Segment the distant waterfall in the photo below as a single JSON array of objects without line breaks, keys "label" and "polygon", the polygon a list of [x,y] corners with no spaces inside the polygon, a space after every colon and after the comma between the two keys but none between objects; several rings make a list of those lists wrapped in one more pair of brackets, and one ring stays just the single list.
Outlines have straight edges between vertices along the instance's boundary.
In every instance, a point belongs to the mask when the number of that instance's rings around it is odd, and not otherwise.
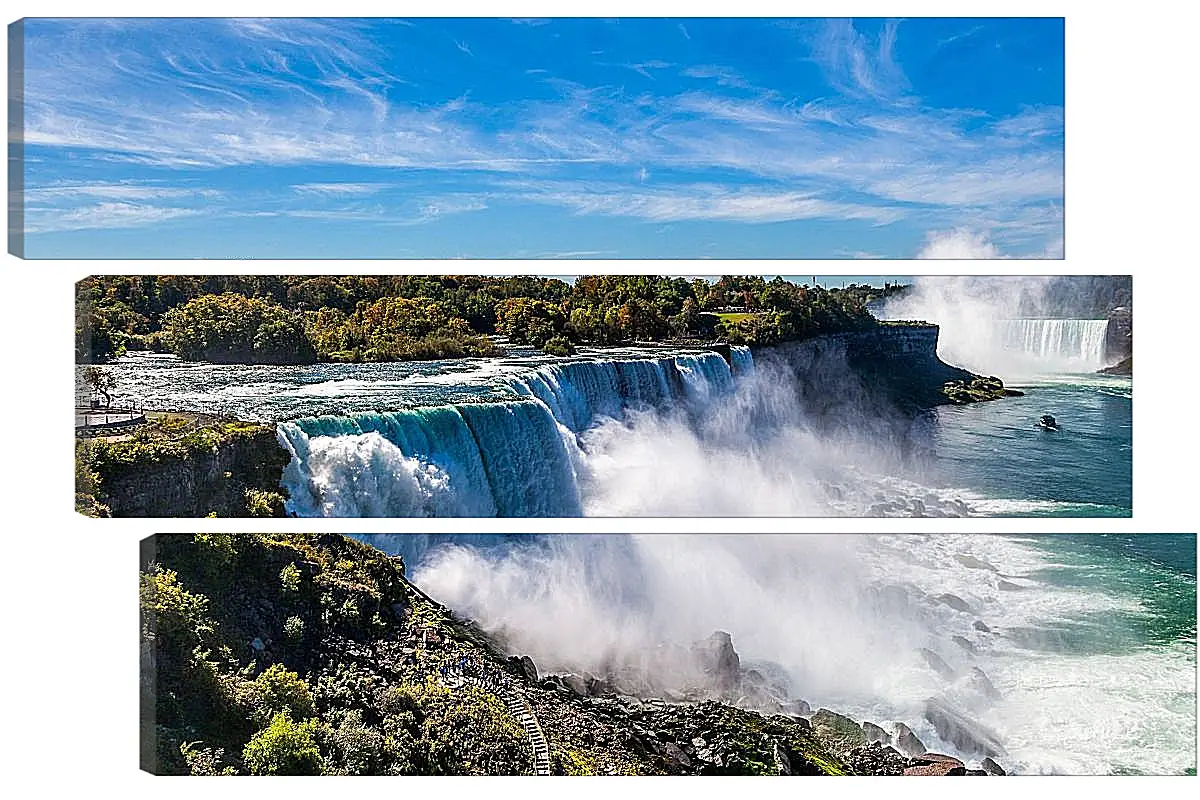
[{"label": "distant waterfall", "polygon": [[1104,319],[1016,319],[1001,321],[998,333],[1002,344],[1006,349],[1018,352],[1047,365],[1060,368],[1092,371],[1105,367],[1105,343],[1108,321]]},{"label": "distant waterfall", "polygon": [[577,436],[604,418],[620,419],[628,410],[699,411],[713,398],[732,392],[736,375],[752,373],[754,362],[747,347],[732,348],[733,369],[718,353],[694,353],[659,359],[596,360],[547,364],[504,381],[515,397],[512,401],[458,404],[393,412],[315,417],[278,424],[279,443],[293,456],[281,481],[289,491],[288,509],[301,516],[569,516],[582,514],[573,454],[579,452]]}]

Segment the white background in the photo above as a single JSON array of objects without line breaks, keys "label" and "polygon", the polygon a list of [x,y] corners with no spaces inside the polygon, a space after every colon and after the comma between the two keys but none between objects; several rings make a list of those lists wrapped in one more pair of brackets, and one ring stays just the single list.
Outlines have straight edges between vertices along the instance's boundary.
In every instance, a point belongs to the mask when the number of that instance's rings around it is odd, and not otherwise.
[{"label": "white background", "polygon": [[[401,793],[601,796],[617,791],[640,796],[685,790],[696,797],[748,792],[782,796],[811,791],[814,785],[742,779],[691,781],[595,779],[553,783],[516,779],[350,779],[176,780],[149,777],[137,770],[137,541],[156,532],[281,530],[367,532],[560,531],[1113,532],[1195,532],[1197,483],[1195,426],[1197,215],[1196,4],[1149,2],[1120,6],[1081,2],[743,2],[727,6],[709,2],[436,2],[192,2],[161,4],[121,0],[93,6],[75,1],[10,4],[7,23],[21,16],[252,15],[575,15],[753,16],[1066,16],[1066,261],[1027,262],[806,262],[790,269],[782,262],[543,262],[29,261],[6,257],[3,302],[4,503],[2,708],[4,785],[27,794],[233,796]],[[805,519],[704,520],[324,520],[86,520],[72,512],[73,282],[89,274],[463,272],[574,274],[580,271],[677,274],[840,273],[932,274],[1133,274],[1137,313],[1137,370],[1134,409],[1134,519],[1121,520],[843,520]],[[1027,779],[970,783],[972,795],[1147,792],[1169,796],[1190,793],[1200,785],[1195,778]],[[916,796],[962,794],[963,784],[862,779],[821,785],[822,794]]]}]

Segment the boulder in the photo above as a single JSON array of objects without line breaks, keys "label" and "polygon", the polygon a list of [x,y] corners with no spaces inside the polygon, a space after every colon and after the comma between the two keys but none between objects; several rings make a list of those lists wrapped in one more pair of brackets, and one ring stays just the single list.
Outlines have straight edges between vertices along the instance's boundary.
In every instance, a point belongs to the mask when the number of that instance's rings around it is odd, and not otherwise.
[{"label": "boulder", "polygon": [[804,731],[812,731],[812,724],[810,720],[803,716],[792,715],[787,717]]},{"label": "boulder", "polygon": [[989,678],[983,670],[977,667],[972,667],[967,680],[968,687],[991,700],[997,700],[1001,698],[1001,694],[992,683]]},{"label": "boulder", "polygon": [[926,752],[926,747],[910,728],[903,723],[894,723],[894,729],[895,733],[894,740],[896,746],[903,755],[910,757],[916,757]]},{"label": "boulder", "polygon": [[960,635],[952,635],[951,640],[966,652],[972,654],[976,654],[976,647],[967,639]]},{"label": "boulder", "polygon": [[782,713],[792,716],[808,716],[811,712],[811,707],[809,703],[802,699],[793,699],[782,704]]},{"label": "boulder", "polygon": [[585,697],[590,695],[588,681],[581,676],[574,674],[567,674],[561,678],[562,684],[567,688],[571,690],[574,694]]},{"label": "boulder", "polygon": [[950,607],[956,611],[967,612],[971,610],[966,601],[956,595],[948,593],[944,593],[936,596],[935,600]]},{"label": "boulder", "polygon": [[992,633],[992,629],[983,622],[978,620],[974,622],[972,627],[977,631],[984,633]]},{"label": "boulder", "polygon": [[956,554],[955,559],[964,566],[970,569],[986,570],[993,572],[998,572],[997,568],[989,563],[973,556],[962,554]]},{"label": "boulder", "polygon": [[1018,591],[1026,588],[1019,585],[1002,579],[998,583],[998,588],[1003,591]]},{"label": "boulder", "polygon": [[956,672],[938,654],[927,648],[922,648],[920,652],[930,667],[944,679],[951,680],[956,676]]},{"label": "boulder", "polygon": [[537,669],[532,659],[528,656],[510,656],[507,661],[519,670],[530,683],[537,684],[539,680]]},{"label": "boulder", "polygon": [[1005,751],[997,735],[992,731],[941,700],[932,697],[926,702],[925,716],[942,740],[953,745],[963,753],[996,757],[1005,755]]},{"label": "boulder", "polygon": [[988,775],[999,776],[1004,776],[1007,774],[1005,770],[990,757],[985,757],[982,763],[982,768]]},{"label": "boulder", "polygon": [[867,743],[867,737],[862,728],[857,722],[850,718],[827,709],[821,708],[811,716],[811,721],[814,731],[823,737],[836,743],[837,748],[843,752]]},{"label": "boulder", "polygon": [[685,752],[674,742],[665,742],[663,746],[663,755],[669,763],[681,769],[691,770],[692,766],[692,762]]},{"label": "boulder", "polygon": [[692,653],[699,667],[710,681],[712,688],[724,694],[737,690],[741,681],[741,667],[740,658],[733,646],[731,635],[724,631],[716,631],[705,640],[697,643],[692,647]]},{"label": "boulder", "polygon": [[964,763],[958,759],[947,755],[935,753],[925,753],[920,756],[910,759],[910,766],[903,771],[903,775],[927,775],[931,776],[966,775],[966,768]]},{"label": "boulder", "polygon": [[881,727],[869,722],[863,722],[862,727],[868,743],[874,743],[878,742],[887,745],[891,745],[891,736]]}]

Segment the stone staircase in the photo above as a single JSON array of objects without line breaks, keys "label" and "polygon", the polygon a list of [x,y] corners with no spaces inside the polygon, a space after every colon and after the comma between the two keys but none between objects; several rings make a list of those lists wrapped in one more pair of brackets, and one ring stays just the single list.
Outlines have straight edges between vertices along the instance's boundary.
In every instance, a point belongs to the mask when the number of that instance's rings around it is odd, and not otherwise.
[{"label": "stone staircase", "polygon": [[534,759],[534,775],[547,776],[551,774],[548,742],[532,709],[522,694],[496,681],[479,675],[467,674],[456,668],[448,668],[441,680],[451,689],[458,689],[467,684],[473,685],[498,697],[521,725],[532,747]]}]

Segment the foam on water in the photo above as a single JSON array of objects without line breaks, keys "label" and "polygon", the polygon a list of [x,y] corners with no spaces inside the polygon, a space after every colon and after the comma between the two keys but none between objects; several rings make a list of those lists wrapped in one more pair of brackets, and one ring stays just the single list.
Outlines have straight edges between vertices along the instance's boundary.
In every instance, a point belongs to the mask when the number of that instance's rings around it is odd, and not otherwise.
[{"label": "foam on water", "polygon": [[[607,421],[624,420],[630,415],[695,412],[734,390],[734,380],[728,363],[717,353],[706,352],[654,359],[603,359],[543,364],[502,378],[504,387],[528,401],[469,403],[388,413],[367,413],[302,419],[278,424],[280,442],[294,456],[282,480],[290,495],[288,510],[299,515],[404,516],[453,514],[516,516],[566,516],[582,514],[579,473],[589,459],[578,436]],[[748,351],[739,355],[744,365],[749,359]]]},{"label": "foam on water", "polygon": [[[776,663],[790,676],[796,697],[883,725],[897,720],[910,724],[928,747],[977,763],[981,755],[941,739],[924,714],[926,702],[935,697],[999,738],[1003,766],[1021,773],[1181,773],[1195,766],[1195,579],[1129,556],[1068,550],[1070,543],[1046,547],[1046,538],[940,534],[927,536],[573,536],[432,543],[408,554],[416,581],[440,600],[504,635],[517,651],[531,654],[541,669],[597,672],[646,665],[648,656],[704,638],[715,629],[729,631],[742,660]],[[1145,633],[1163,592],[1187,598],[1193,598],[1178,638]],[[972,681],[972,669],[982,670],[1000,694],[990,699]],[[921,653],[922,648],[935,652],[956,674],[941,676]],[[670,673],[672,662],[657,660],[654,668]]]}]

